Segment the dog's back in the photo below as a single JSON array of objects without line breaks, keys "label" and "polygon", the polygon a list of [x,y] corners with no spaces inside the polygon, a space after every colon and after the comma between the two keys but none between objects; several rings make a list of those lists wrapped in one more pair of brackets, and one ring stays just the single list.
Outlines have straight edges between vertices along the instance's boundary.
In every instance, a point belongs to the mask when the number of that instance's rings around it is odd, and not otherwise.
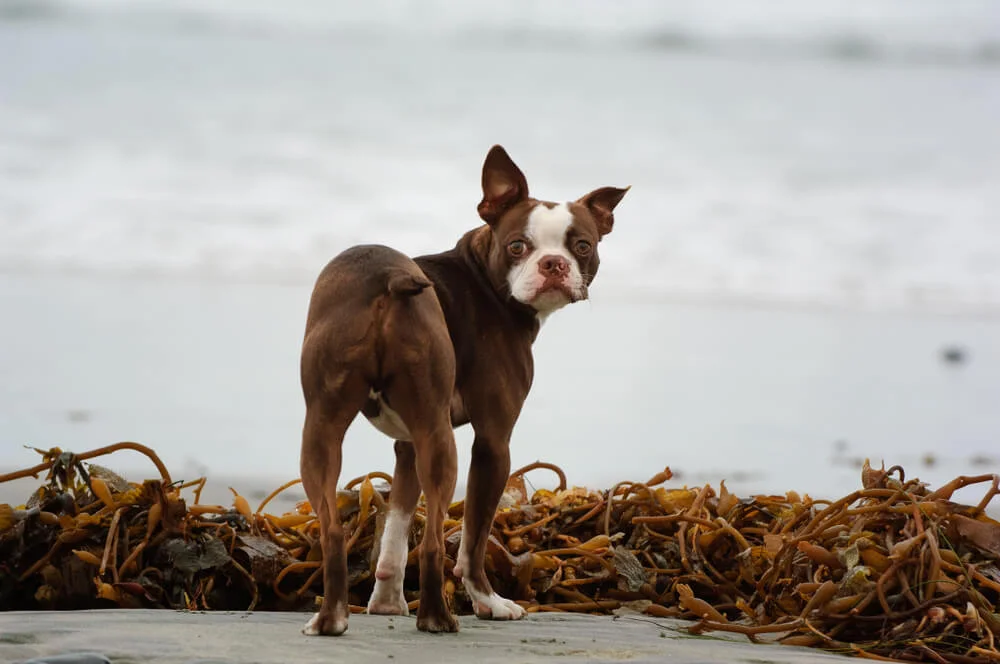
[{"label": "dog's back", "polygon": [[430,281],[410,258],[391,248],[379,245],[360,245],[344,251],[329,262],[317,279],[310,303],[305,332],[301,370],[307,400],[323,391],[325,382],[334,374],[347,369],[361,373],[374,389],[380,389],[393,363],[395,353],[427,347],[425,336],[416,337],[413,333],[418,327],[447,335],[442,313]]}]

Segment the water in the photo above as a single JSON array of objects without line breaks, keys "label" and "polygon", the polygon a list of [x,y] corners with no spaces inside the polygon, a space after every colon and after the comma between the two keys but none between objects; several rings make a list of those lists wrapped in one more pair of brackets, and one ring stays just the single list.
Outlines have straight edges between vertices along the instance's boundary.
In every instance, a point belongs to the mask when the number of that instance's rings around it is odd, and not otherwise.
[{"label": "water", "polygon": [[[603,185],[633,185],[604,244],[595,302],[553,319],[538,347],[539,378],[518,431],[528,442],[514,460],[543,457],[572,466],[579,480],[601,482],[678,460],[696,478],[744,473],[748,486],[780,489],[820,450],[845,437],[851,454],[920,456],[931,450],[955,460],[940,472],[963,472],[996,445],[1000,290],[1000,5],[986,1],[755,3],[618,2],[482,3],[209,2],[4,0],[0,5],[0,303],[3,318],[0,354],[0,465],[26,465],[20,442],[90,447],[124,436],[152,442],[176,464],[262,474],[295,473],[300,407],[295,377],[304,306],[313,277],[328,258],[353,242],[385,242],[411,254],[444,249],[476,222],[480,164],[491,143],[505,144],[538,196],[562,201]],[[956,340],[973,346],[973,363],[955,373],[936,362],[940,345]],[[363,441],[357,470],[389,465],[366,432]],[[573,440],[593,451],[612,438],[627,446],[611,465],[596,451],[576,456]],[[826,483],[831,491],[855,482],[854,468]],[[602,386],[566,399],[562,384]]]},{"label": "water", "polygon": [[578,196],[597,185],[632,184],[602,278],[620,290],[905,308],[995,308],[1000,302],[1000,131],[1000,11],[995,3],[817,3],[809,9],[775,6],[758,14],[733,3],[717,15],[686,3],[588,3],[586,12],[564,3],[511,3],[495,17],[495,4],[467,3],[457,12],[435,4],[419,12],[409,3],[263,3],[90,2],[9,4],[0,27],[0,264],[5,270],[308,282],[328,255],[355,241],[385,241],[415,253],[437,249],[475,221],[479,166],[489,144],[502,142],[526,171],[537,194],[558,199]]}]

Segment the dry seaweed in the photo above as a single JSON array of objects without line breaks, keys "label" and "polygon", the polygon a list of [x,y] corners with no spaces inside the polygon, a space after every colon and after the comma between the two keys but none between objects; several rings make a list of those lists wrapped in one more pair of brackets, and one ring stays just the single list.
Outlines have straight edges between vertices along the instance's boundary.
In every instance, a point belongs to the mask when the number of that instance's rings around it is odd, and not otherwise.
[{"label": "dry seaweed", "polygon": [[[691,632],[728,631],[792,645],[806,645],[873,658],[960,663],[998,661],[995,637],[1000,631],[1000,525],[984,512],[1000,488],[998,475],[960,477],[934,491],[915,479],[906,480],[902,468],[873,469],[865,462],[861,489],[832,502],[799,495],[736,497],[724,487],[668,488],[669,468],[645,482],[622,482],[606,492],[567,486],[565,475],[553,464],[535,463],[512,473],[488,543],[487,571],[495,590],[521,603],[529,611],[613,612],[622,610],[692,620]],[[0,606],[6,609],[152,607],[198,610],[230,609],[310,610],[322,589],[317,523],[307,502],[280,516],[263,511],[275,496],[298,482],[287,482],[254,509],[235,490],[232,506],[200,504],[204,479],[175,483],[153,451],[134,443],[122,443],[79,455],[57,449],[42,451],[41,465],[0,477],[0,482],[46,472],[46,482],[21,506],[0,505]],[[391,477],[373,473],[348,482],[337,498],[348,540],[351,609],[361,611],[370,594]],[[147,454],[161,478],[133,484],[96,465],[81,462],[124,448]],[[424,521],[419,509],[411,533],[404,593],[412,608],[418,604],[418,548]],[[452,504],[446,523],[446,567],[451,568],[459,544],[463,502]],[[558,488],[528,492],[524,474],[546,468],[558,475]],[[445,591],[456,613],[472,612],[462,587],[448,574]],[[973,507],[950,501],[955,490],[972,485],[985,485],[983,500]]]}]

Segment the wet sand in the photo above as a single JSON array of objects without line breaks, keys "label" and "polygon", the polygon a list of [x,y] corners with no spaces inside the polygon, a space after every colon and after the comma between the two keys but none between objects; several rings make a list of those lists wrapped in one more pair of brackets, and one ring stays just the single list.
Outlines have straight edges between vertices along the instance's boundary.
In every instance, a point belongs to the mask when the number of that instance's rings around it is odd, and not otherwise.
[{"label": "wet sand", "polygon": [[212,663],[299,664],[339,662],[478,662],[484,664],[555,662],[672,662],[676,664],[715,663],[810,663],[845,661],[839,656],[804,648],[748,643],[744,636],[692,636],[682,629],[686,623],[643,616],[599,617],[562,614],[536,614],[514,623],[480,621],[472,617],[463,617],[459,634],[431,635],[417,632],[414,618],[353,615],[347,634],[338,638],[305,637],[298,631],[309,615],[298,613],[192,613],[144,610],[74,611],[70,612],[0,613],[0,661],[13,662],[70,652],[99,653],[115,664],[207,664]]}]

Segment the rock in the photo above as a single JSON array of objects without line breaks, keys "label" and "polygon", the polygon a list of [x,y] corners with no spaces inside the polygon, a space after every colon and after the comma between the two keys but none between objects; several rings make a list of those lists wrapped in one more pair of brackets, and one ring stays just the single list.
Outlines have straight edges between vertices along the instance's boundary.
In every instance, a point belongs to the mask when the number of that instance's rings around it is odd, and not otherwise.
[{"label": "rock", "polygon": [[949,345],[941,350],[941,357],[944,362],[951,364],[963,364],[968,358],[968,352],[963,347],[956,345]]}]

